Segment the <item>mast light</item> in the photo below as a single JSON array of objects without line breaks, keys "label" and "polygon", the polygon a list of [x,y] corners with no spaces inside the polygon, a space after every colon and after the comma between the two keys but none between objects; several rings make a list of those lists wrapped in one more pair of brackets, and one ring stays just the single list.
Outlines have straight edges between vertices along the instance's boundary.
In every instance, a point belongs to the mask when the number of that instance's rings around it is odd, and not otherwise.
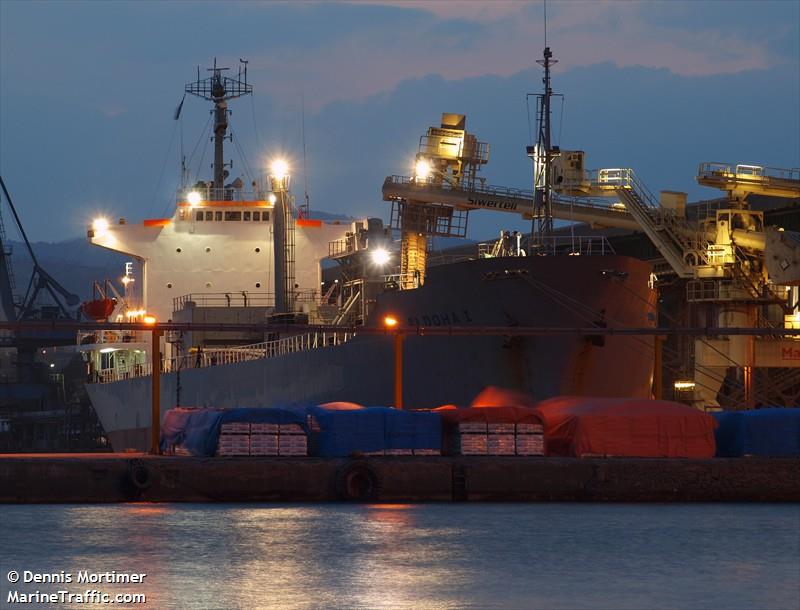
[{"label": "mast light", "polygon": [[187,195],[187,199],[188,203],[192,206],[196,206],[200,204],[202,200],[201,194],[196,190],[191,190]]},{"label": "mast light", "polygon": [[272,160],[271,167],[272,177],[278,180],[282,180],[288,175],[289,169],[288,163],[283,159],[278,159]]}]

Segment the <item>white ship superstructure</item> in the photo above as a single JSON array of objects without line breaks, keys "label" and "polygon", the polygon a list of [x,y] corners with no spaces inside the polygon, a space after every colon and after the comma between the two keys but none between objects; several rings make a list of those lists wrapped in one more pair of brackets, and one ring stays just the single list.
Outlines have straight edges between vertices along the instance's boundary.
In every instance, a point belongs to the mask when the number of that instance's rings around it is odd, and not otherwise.
[{"label": "white ship superstructure", "polygon": [[[230,189],[230,199],[214,198],[213,189],[199,191],[195,188],[179,194],[175,214],[170,218],[145,220],[136,224],[121,221],[117,224],[99,223],[88,233],[92,244],[130,255],[138,262],[137,284],[141,286],[141,308],[161,322],[172,318],[174,299],[192,293],[210,293],[227,294],[239,302],[251,295],[253,303],[275,293],[273,220],[274,194],[263,190],[246,191]],[[347,232],[352,232],[352,223],[329,223],[313,220],[300,220],[295,227],[295,248],[298,254],[295,264],[295,292],[298,296],[318,294],[321,286],[320,261],[329,255],[329,243],[344,239]],[[189,203],[188,195],[202,193],[203,197],[195,203]]]},{"label": "white ship superstructure", "polygon": [[[124,297],[107,282],[99,298],[83,310],[90,319],[121,321],[169,321],[180,311],[208,305],[222,305],[215,322],[264,322],[269,314],[305,314],[305,320],[315,320],[319,306],[323,302],[321,260],[329,255],[330,244],[341,244],[369,226],[368,222],[325,222],[297,216],[289,190],[288,163],[277,157],[270,163],[269,174],[248,181],[241,177],[228,180],[230,163],[224,162],[224,141],[228,139],[229,101],[253,92],[247,81],[246,61],[236,78],[228,77],[215,63],[208,78],[200,79],[186,85],[185,93],[212,102],[214,152],[213,179],[188,182],[177,191],[174,212],[170,217],[128,222],[122,217],[115,223],[106,218],[95,219],[88,231],[89,243],[131,256],[123,281],[125,285]],[[106,331],[79,334],[79,348],[88,364],[90,380],[104,382],[147,374],[150,364],[148,338],[134,331]],[[189,336],[186,340],[164,342],[163,351],[167,363],[204,347]],[[242,343],[242,337],[219,336],[210,343],[215,346]]]}]

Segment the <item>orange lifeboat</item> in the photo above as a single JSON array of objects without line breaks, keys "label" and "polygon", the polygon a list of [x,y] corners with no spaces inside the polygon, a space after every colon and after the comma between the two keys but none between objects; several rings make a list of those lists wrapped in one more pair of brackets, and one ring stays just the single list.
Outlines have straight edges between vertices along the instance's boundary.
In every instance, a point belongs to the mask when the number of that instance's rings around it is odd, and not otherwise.
[{"label": "orange lifeboat", "polygon": [[107,320],[108,316],[112,313],[116,304],[116,300],[114,299],[104,298],[106,299],[96,299],[84,302],[81,306],[81,311],[88,319],[100,322]]}]

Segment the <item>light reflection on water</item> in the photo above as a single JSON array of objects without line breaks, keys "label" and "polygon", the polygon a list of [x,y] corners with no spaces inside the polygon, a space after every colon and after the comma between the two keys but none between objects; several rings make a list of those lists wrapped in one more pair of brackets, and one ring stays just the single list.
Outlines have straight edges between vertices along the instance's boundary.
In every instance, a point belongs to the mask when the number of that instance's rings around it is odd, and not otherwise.
[{"label": "light reflection on water", "polygon": [[[165,609],[262,608],[745,608],[800,608],[800,505],[731,504],[683,505],[543,504],[342,505],[122,505],[0,506],[0,608],[6,608],[7,570],[48,572],[87,570],[148,573],[145,585],[96,585],[110,594],[125,591],[147,594],[148,605],[129,607]],[[84,590],[86,585],[20,585],[19,590]]]}]

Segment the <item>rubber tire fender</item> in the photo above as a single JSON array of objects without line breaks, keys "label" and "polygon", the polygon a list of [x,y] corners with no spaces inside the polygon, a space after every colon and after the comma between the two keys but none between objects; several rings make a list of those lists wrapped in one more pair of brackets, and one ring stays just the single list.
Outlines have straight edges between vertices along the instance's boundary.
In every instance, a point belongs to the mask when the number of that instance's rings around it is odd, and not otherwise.
[{"label": "rubber tire fender", "polygon": [[131,460],[129,464],[128,477],[133,487],[139,491],[143,491],[149,488],[153,482],[153,477],[151,472],[143,462],[139,460]]},{"label": "rubber tire fender", "polygon": [[376,501],[380,494],[380,480],[373,467],[364,460],[352,460],[345,463],[337,469],[335,477],[335,488],[338,499],[353,502],[369,502]]}]

